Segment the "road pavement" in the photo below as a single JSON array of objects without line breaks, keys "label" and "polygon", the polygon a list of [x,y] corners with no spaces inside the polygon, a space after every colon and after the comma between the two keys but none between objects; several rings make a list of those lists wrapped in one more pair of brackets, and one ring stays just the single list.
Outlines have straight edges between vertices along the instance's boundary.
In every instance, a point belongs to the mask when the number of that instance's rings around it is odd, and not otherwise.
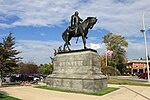
[{"label": "road pavement", "polygon": [[150,87],[144,86],[138,86],[120,85],[107,85],[110,87],[119,87],[120,89],[110,93],[103,96],[99,96],[87,95],[83,94],[69,93],[54,91],[42,89],[36,88],[31,87],[33,86],[22,86],[10,87],[6,87],[0,88],[0,92],[7,93],[8,95],[16,97],[21,99],[22,100],[150,100]]}]

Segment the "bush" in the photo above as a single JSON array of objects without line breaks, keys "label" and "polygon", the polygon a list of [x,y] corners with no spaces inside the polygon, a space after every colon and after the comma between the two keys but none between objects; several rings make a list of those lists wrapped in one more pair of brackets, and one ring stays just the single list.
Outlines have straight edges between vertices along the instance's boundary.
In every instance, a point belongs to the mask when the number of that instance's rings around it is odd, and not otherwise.
[{"label": "bush", "polygon": [[120,72],[118,70],[111,66],[103,66],[101,69],[102,73],[105,75],[113,76],[114,75],[120,75]]}]

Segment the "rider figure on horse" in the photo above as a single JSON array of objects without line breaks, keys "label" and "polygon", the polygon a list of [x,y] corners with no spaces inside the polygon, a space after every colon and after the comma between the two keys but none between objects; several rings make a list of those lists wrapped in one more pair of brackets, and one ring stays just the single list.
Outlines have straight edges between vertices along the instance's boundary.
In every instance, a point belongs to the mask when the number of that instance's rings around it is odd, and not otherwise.
[{"label": "rider figure on horse", "polygon": [[82,22],[83,21],[79,16],[78,17],[79,13],[77,10],[74,14],[74,15],[71,16],[71,28],[75,29],[75,34],[77,34],[78,25],[80,24],[80,20]]}]

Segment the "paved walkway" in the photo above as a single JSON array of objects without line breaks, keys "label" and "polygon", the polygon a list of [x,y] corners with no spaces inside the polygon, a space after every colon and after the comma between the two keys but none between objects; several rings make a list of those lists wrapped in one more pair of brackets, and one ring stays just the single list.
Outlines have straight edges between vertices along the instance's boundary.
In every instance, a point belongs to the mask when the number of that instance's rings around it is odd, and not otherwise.
[{"label": "paved walkway", "polygon": [[9,95],[19,98],[23,100],[150,100],[150,87],[142,86],[136,86],[118,85],[109,85],[109,87],[119,87],[120,89],[111,93],[107,94],[103,96],[94,96],[81,94],[69,93],[54,91],[46,90],[42,89],[34,88],[30,86],[26,86],[12,87],[8,87],[0,88],[0,91],[7,93]]}]

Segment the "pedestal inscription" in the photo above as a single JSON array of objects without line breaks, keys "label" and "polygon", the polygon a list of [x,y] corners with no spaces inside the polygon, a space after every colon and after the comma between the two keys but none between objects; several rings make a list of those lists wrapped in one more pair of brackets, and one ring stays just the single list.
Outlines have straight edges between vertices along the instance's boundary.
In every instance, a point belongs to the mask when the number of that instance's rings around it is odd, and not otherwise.
[{"label": "pedestal inscription", "polygon": [[107,88],[107,78],[101,73],[100,60],[99,55],[95,52],[91,50],[83,50],[85,51],[81,51],[57,54],[54,59],[54,70],[52,74],[47,77],[47,83],[49,87],[66,89],[80,91],[94,92],[102,89]]}]

